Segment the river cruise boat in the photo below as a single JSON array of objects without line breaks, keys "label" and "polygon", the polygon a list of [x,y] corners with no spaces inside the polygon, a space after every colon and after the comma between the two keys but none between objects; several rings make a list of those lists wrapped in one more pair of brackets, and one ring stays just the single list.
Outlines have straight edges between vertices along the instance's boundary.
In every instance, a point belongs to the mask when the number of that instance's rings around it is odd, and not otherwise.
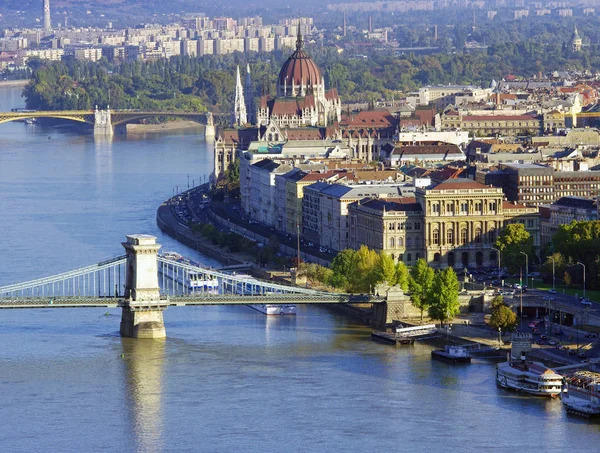
[{"label": "river cruise boat", "polygon": [[275,315],[279,316],[290,315],[296,315],[296,305],[292,304],[284,304],[280,305],[276,304],[249,304],[248,307],[252,308],[266,315]]},{"label": "river cruise boat", "polygon": [[561,395],[562,401],[567,413],[587,418],[600,417],[600,374],[588,371],[577,371],[564,376],[563,392]]},{"label": "river cruise boat", "polygon": [[[245,295],[253,295],[259,297],[263,295],[261,286],[261,282],[246,274],[236,274],[237,281],[225,281],[224,287],[226,292],[230,292]],[[248,304],[249,307],[266,315],[275,315],[279,316],[290,315],[296,315],[296,304]],[[275,298],[277,293],[270,292],[266,293]]]},{"label": "river cruise boat", "polygon": [[527,393],[532,395],[541,396],[556,397],[561,394],[562,386],[562,376],[538,362],[527,361],[523,356],[519,361],[515,360],[497,364],[496,384],[503,388]]},{"label": "river cruise boat", "polygon": [[[219,294],[219,282],[217,278],[211,275],[193,271],[187,272],[168,265],[163,265],[159,267],[159,271],[163,276],[184,287],[191,292],[214,294]],[[200,265],[174,252],[167,252],[161,255],[161,256],[179,263],[192,266],[200,267]]]},{"label": "river cruise boat", "polygon": [[431,351],[432,358],[453,363],[471,363],[471,357],[470,353],[466,347],[462,346],[456,346],[446,345],[444,350],[438,349]]}]

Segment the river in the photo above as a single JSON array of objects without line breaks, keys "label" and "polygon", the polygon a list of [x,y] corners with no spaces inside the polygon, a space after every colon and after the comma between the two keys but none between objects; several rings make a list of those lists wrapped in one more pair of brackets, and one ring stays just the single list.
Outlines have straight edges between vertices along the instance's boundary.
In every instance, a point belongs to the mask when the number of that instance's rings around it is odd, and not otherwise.
[{"label": "river", "polygon": [[[477,361],[468,366],[454,366],[431,361],[429,344],[397,348],[371,342],[368,328],[320,307],[299,307],[297,317],[271,319],[246,307],[185,307],[168,309],[164,315],[168,338],[164,341],[122,339],[118,334],[120,311],[115,309],[0,310],[0,391],[2,395],[1,450],[8,452],[52,451],[57,452],[107,451],[112,452],[197,452],[252,451],[260,452],[449,451],[471,452],[492,451],[592,451],[600,438],[599,425],[566,416],[560,401],[528,398],[496,388],[494,363]],[[99,140],[76,129],[9,123],[0,126],[0,286],[80,267],[121,253],[126,234],[145,233],[156,235],[165,249],[178,251],[211,265],[216,264],[161,234],[155,223],[156,207],[178,190],[204,180],[212,169],[212,155],[199,130],[131,138],[121,136]],[[23,106],[17,88],[0,88],[0,110]]]}]

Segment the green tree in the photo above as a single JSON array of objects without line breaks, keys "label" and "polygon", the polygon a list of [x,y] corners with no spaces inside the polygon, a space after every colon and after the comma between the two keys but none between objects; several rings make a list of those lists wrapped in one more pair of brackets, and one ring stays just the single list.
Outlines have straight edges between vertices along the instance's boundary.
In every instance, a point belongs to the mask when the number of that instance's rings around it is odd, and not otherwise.
[{"label": "green tree", "polygon": [[395,268],[395,284],[401,287],[403,291],[407,291],[409,288],[409,272],[407,267],[403,261],[397,261]]},{"label": "green tree", "polygon": [[377,283],[384,282],[391,286],[396,285],[396,267],[393,259],[389,255],[384,252],[380,252],[378,256],[376,267],[376,271]]},{"label": "green tree", "polygon": [[458,298],[460,287],[456,274],[452,268],[449,267],[436,273],[429,294],[429,302],[428,313],[430,318],[444,322],[453,318],[459,313],[460,306]]},{"label": "green tree", "polygon": [[508,306],[503,304],[499,306],[494,310],[493,310],[489,320],[489,326],[496,330],[500,328],[504,332],[512,330],[515,328],[518,322],[516,313]]},{"label": "green tree", "polygon": [[371,293],[378,281],[378,263],[379,257],[378,253],[364,245],[363,244],[353,256],[348,282],[347,291],[355,293]]},{"label": "green tree", "polygon": [[421,311],[421,321],[423,318],[423,313],[429,306],[429,296],[432,286],[434,278],[434,270],[430,267],[424,259],[419,259],[415,265],[411,268],[409,278],[408,285],[412,304]]},{"label": "green tree", "polygon": [[348,285],[348,279],[352,270],[353,262],[356,251],[351,249],[345,249],[337,254],[333,260],[330,267],[332,274],[328,284],[336,288],[346,289]]},{"label": "green tree", "polygon": [[503,262],[507,264],[508,269],[512,273],[518,272],[521,266],[525,272],[525,257],[520,253],[523,252],[528,255],[530,260],[535,256],[533,246],[533,239],[530,234],[521,223],[508,224],[497,239],[495,244],[497,248],[501,250]]}]

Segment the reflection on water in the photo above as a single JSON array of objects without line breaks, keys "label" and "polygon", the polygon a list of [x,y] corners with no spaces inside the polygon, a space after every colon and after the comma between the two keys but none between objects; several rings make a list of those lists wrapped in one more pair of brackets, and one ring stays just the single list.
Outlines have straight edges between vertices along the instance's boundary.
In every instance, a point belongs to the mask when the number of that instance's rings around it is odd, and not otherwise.
[{"label": "reflection on water", "polygon": [[130,414],[128,431],[132,433],[135,439],[136,450],[141,453],[165,452],[164,429],[162,417],[161,396],[163,392],[163,373],[166,339],[142,340],[123,338],[121,340],[126,376],[126,387],[127,395],[131,403],[128,407]]}]

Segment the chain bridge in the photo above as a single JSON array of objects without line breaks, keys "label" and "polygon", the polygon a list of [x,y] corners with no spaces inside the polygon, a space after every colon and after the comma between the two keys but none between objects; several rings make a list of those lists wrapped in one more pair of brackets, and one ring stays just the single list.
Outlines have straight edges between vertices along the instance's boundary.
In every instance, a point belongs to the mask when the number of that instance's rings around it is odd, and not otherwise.
[{"label": "chain bridge", "polygon": [[0,309],[122,307],[121,335],[139,338],[153,338],[166,336],[162,311],[170,306],[209,305],[286,304],[339,304],[380,303],[386,301],[382,297],[370,295],[356,295],[325,292],[261,280],[245,274],[237,275],[203,267],[178,255],[170,253],[158,254],[159,246],[155,237],[147,235],[129,235],[123,244],[127,254],[82,268],[26,282],[0,287]]},{"label": "chain bridge", "polygon": [[112,110],[108,108],[105,110],[99,110],[96,106],[95,110],[46,111],[24,110],[0,113],[0,123],[38,118],[53,118],[70,120],[81,123],[85,123],[93,126],[95,135],[112,135],[114,126],[126,124],[142,119],[157,117],[175,117],[197,122],[207,127],[206,136],[214,135],[213,115],[209,112],[164,111],[120,110]]}]

